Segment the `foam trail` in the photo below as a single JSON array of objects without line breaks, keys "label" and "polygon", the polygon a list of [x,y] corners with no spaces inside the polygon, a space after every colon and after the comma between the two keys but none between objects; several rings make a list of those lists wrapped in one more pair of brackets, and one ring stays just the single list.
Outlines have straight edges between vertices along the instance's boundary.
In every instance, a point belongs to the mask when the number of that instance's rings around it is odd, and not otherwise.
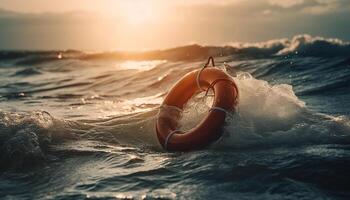
[{"label": "foam trail", "polygon": [[[215,148],[244,148],[267,147],[294,146],[309,144],[339,143],[343,143],[350,140],[350,120],[345,117],[334,117],[317,113],[309,110],[304,103],[295,94],[291,85],[285,84],[281,84],[271,85],[266,81],[254,79],[248,72],[239,72],[237,77],[234,78],[239,90],[239,103],[236,112],[227,118],[222,139],[212,146]],[[189,101],[185,107],[180,124],[182,130],[188,130],[194,127],[204,118],[212,104],[212,97],[206,98],[201,94]]]},{"label": "foam trail", "polygon": [[244,72],[239,74],[235,79],[240,91],[240,98],[237,112],[232,117],[227,119],[227,124],[224,129],[224,136],[220,145],[227,147],[234,148],[265,146],[269,146],[278,147],[282,145],[293,145],[318,144],[349,141],[350,137],[350,121],[345,117],[334,117],[316,113],[307,109],[304,102],[299,99],[293,92],[292,86],[285,84],[270,85],[266,81],[254,79],[249,73]]}]

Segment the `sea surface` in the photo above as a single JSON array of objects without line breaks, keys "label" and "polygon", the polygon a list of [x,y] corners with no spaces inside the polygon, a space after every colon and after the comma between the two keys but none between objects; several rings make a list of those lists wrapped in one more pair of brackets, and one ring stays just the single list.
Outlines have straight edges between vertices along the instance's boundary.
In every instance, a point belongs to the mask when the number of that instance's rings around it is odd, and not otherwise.
[{"label": "sea surface", "polygon": [[[258,43],[237,43],[224,46],[212,46],[190,45],[170,49],[140,52],[86,52],[74,50],[38,51],[0,51],[0,199],[207,199],[350,199],[350,43],[341,40],[304,35],[298,35],[290,39],[279,39]],[[220,140],[200,151],[186,152],[168,152],[162,149],[158,142],[155,131],[155,122],[160,105],[172,85],[188,72],[201,68],[210,56],[214,56],[216,66],[232,75],[239,89],[239,103],[235,113],[228,115]],[[186,130],[196,125],[207,114],[213,98],[199,94],[186,105],[181,122],[181,129]]]}]

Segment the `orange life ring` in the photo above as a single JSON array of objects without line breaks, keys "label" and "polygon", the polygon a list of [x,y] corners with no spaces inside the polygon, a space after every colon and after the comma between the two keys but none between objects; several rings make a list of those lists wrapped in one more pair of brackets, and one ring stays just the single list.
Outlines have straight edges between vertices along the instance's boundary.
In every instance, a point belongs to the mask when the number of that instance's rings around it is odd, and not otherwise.
[{"label": "orange life ring", "polygon": [[[187,74],[172,87],[165,99],[160,109],[156,123],[156,130],[159,142],[166,150],[175,151],[186,151],[200,149],[210,144],[220,138],[222,134],[221,129],[225,123],[226,111],[233,110],[237,104],[238,96],[238,90],[236,84],[230,76],[221,70],[216,68],[203,68],[203,69],[193,71]],[[194,128],[186,132],[177,130],[180,117],[184,106],[191,97],[202,90],[207,90],[211,88],[214,92],[214,101],[208,115]]]}]

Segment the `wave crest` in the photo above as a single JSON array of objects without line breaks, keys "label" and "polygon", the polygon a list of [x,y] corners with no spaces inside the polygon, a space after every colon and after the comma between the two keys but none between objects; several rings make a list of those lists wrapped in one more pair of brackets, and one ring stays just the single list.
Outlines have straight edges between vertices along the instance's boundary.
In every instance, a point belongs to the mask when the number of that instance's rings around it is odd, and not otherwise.
[{"label": "wave crest", "polygon": [[0,114],[0,148],[1,152],[0,161],[0,167],[13,166],[20,166],[29,163],[33,164],[37,161],[43,159],[44,155],[42,149],[46,147],[51,141],[51,134],[47,131],[53,124],[53,118],[46,112],[40,112],[39,111],[25,114],[2,112]]},{"label": "wave crest", "polygon": [[341,40],[336,38],[326,38],[317,36],[313,36],[306,34],[297,35],[290,39],[285,38],[281,39],[270,40],[265,42],[253,43],[232,43],[231,46],[237,48],[237,53],[238,52],[244,55],[257,56],[255,55],[276,56],[292,55],[307,56],[318,56],[322,57],[337,56],[343,56],[349,55],[350,51],[350,43]]},{"label": "wave crest", "polygon": [[298,35],[293,37],[291,41],[286,43],[285,47],[277,53],[277,55],[296,54],[307,56],[338,56],[349,55],[350,51],[350,43],[341,40],[336,38],[313,37],[309,35]]},{"label": "wave crest", "polygon": [[161,50],[157,50],[138,52],[132,52],[118,51],[94,53],[90,53],[72,50],[63,51],[19,52],[0,51],[0,57],[4,62],[15,61],[14,64],[19,65],[29,65],[40,64],[44,62],[50,62],[65,59],[94,60],[179,60],[192,60],[205,59],[211,56],[217,57],[232,56],[238,59],[264,58],[269,57],[292,55],[301,56],[329,57],[342,56],[346,56],[350,55],[350,43],[336,38],[327,38],[304,34],[295,36],[291,39],[278,39],[255,43],[234,43],[224,46],[205,46],[196,44]]}]

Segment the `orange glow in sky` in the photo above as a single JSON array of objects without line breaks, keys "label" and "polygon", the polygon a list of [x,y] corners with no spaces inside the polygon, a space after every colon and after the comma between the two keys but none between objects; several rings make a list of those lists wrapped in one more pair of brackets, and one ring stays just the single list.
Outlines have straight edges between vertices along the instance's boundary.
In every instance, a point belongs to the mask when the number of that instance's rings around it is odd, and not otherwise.
[{"label": "orange glow in sky", "polygon": [[108,0],[61,0],[57,1],[41,0],[0,0],[0,21],[5,22],[0,24],[0,48],[7,49],[74,49],[98,51],[103,50],[135,50],[139,51],[151,49],[167,48],[195,43],[203,45],[223,45],[235,42],[252,42],[265,41],[271,39],[291,37],[297,34],[307,34],[338,38],[350,40],[350,29],[347,22],[350,16],[350,6],[347,1],[341,0],[241,0]]},{"label": "orange glow in sky", "polygon": [[139,2],[135,3],[135,2],[130,1],[125,3],[121,12],[122,17],[130,24],[139,26],[146,25],[159,19],[160,19],[159,12],[159,10],[157,10],[157,6],[155,5],[150,4],[144,1]]}]

